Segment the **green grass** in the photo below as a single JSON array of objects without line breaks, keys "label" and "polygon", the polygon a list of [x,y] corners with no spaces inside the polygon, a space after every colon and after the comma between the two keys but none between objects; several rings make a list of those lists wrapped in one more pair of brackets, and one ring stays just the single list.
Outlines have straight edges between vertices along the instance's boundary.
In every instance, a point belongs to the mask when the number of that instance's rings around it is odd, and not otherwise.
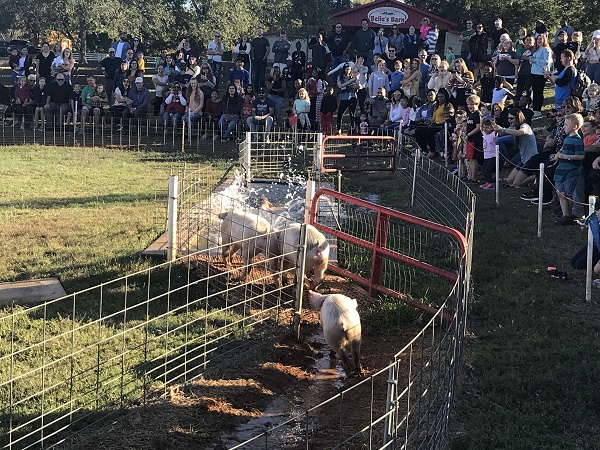
[{"label": "green grass", "polygon": [[[65,148],[34,146],[28,147],[0,147],[0,221],[3,225],[0,231],[0,261],[0,282],[58,276],[68,291],[76,291],[128,272],[146,267],[147,263],[139,254],[164,230],[164,212],[156,210],[164,209],[165,201],[155,202],[156,191],[166,192],[170,169],[181,161],[167,155],[118,151],[99,148]],[[225,163],[219,162],[223,169]]]}]

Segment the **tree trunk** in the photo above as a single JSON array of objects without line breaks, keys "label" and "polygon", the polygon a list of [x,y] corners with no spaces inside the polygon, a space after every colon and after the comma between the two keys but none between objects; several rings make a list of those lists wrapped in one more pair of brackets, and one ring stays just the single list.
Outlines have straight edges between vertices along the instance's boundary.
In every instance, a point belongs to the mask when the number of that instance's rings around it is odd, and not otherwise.
[{"label": "tree trunk", "polygon": [[87,34],[86,29],[82,27],[79,32],[78,35],[80,54],[79,63],[82,64],[87,64],[86,51],[87,53]]}]

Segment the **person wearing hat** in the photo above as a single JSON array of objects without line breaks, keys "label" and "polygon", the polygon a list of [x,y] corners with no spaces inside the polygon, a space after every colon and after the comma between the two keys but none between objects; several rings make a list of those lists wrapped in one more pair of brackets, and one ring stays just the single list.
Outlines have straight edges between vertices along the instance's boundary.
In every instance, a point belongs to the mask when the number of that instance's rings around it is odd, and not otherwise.
[{"label": "person wearing hat", "polygon": [[579,49],[579,42],[568,42],[568,35],[566,31],[560,31],[557,36],[559,41],[555,43],[552,49],[554,60],[554,67],[557,73],[561,73],[564,68],[561,62],[561,55],[564,50],[571,50],[575,54],[577,54]]},{"label": "person wearing hat", "polygon": [[116,50],[111,47],[108,52],[108,56],[101,60],[99,64],[99,68],[103,71],[105,78],[105,89],[107,93],[109,100],[109,104],[112,104],[113,98],[113,93],[115,86],[115,75],[120,68],[122,62],[123,62],[121,58],[116,57]]},{"label": "person wearing hat", "polygon": [[132,102],[127,105],[127,109],[123,113],[123,124],[119,129],[119,131],[128,128],[129,121],[132,118],[137,120],[146,116],[150,102],[150,93],[148,89],[144,87],[142,76],[135,79],[135,88],[130,89],[128,97]]},{"label": "person wearing hat", "polygon": [[228,84],[234,84],[234,79],[238,79],[241,81],[241,85],[245,88],[246,85],[250,83],[250,74],[244,67],[244,58],[238,57],[236,60],[236,67],[230,71],[228,78]]},{"label": "person wearing hat", "polygon": [[584,52],[586,60],[588,64],[587,70],[586,72],[591,81],[600,84],[600,30],[595,30],[593,33],[592,39]]},{"label": "person wearing hat", "polygon": [[265,142],[269,142],[268,134],[273,126],[273,117],[275,108],[275,104],[271,99],[267,98],[267,92],[265,88],[261,86],[258,90],[258,96],[252,103],[252,115],[247,118],[247,124],[253,134],[252,137],[252,141],[256,142],[258,138],[256,134],[256,125],[265,124],[265,131],[267,134]]},{"label": "person wearing hat", "polygon": [[554,41],[554,46],[555,46],[559,43],[558,37],[559,33],[563,32],[564,31],[567,35],[569,40],[574,32],[573,26],[572,28],[568,23],[568,18],[565,16],[560,19],[560,28],[556,31]]},{"label": "person wearing hat", "polygon": [[280,32],[280,36],[279,40],[275,41],[272,47],[272,50],[274,54],[274,67],[279,67],[280,71],[287,67],[287,62],[289,54],[291,47],[291,43],[287,38],[286,31],[282,29]]}]

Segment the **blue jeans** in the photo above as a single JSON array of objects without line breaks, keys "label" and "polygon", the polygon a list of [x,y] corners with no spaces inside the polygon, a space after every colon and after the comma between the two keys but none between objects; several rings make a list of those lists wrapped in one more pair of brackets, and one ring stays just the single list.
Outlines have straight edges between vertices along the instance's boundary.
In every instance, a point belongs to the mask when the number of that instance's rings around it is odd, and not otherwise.
[{"label": "blue jeans", "polygon": [[281,126],[281,117],[283,106],[283,97],[271,94],[267,97],[269,98],[275,103],[274,114],[274,118],[276,123],[280,126]]},{"label": "blue jeans", "polygon": [[172,121],[173,128],[177,128],[178,123],[181,118],[181,113],[177,112],[173,112],[165,111],[163,115],[163,121],[166,128],[167,125],[170,118]]},{"label": "blue jeans", "polygon": [[265,124],[265,130],[267,133],[271,130],[273,123],[273,119],[270,115],[266,119],[260,120],[256,120],[255,121],[254,116],[251,116],[247,118],[247,123],[249,128],[251,132],[256,132],[256,125]]},{"label": "blue jeans", "polygon": [[587,70],[586,72],[591,81],[595,83],[600,84],[600,63],[595,63],[591,64],[588,64]]},{"label": "blue jeans", "polygon": [[[239,116],[230,115],[226,117],[227,115],[223,114],[220,119],[218,123],[220,131],[222,136],[227,136],[231,135],[232,131],[236,126],[240,119]],[[226,124],[227,125],[227,129],[225,133],[223,130]]]},{"label": "blue jeans", "polygon": [[461,57],[465,62],[466,63],[469,70],[470,71],[474,70],[473,69],[473,65],[472,61],[468,58],[470,51],[461,51]]},{"label": "blue jeans", "polygon": [[215,90],[219,91],[218,90],[218,88],[222,66],[222,62],[218,62],[211,59],[210,64],[213,74],[214,75],[216,79],[216,83]]},{"label": "blue jeans", "polygon": [[198,114],[196,113],[190,114],[186,113],[183,117],[182,120],[187,123],[190,131],[190,133],[192,133],[194,124],[200,121],[202,117],[202,114]]},{"label": "blue jeans", "polygon": [[[500,155],[504,158],[501,160],[501,164],[511,161],[512,162],[509,154],[507,144],[514,144],[514,136],[510,135],[503,135],[505,136],[498,136],[495,140],[496,145],[498,145]],[[520,162],[520,156],[518,153],[519,157]]]}]

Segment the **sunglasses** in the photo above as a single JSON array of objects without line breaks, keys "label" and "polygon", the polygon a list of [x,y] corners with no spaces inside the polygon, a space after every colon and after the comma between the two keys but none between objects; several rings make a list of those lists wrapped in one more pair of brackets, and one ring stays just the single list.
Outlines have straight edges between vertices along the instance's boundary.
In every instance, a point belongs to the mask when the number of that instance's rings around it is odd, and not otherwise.
[{"label": "sunglasses", "polygon": [[65,81],[65,79],[63,78],[57,78],[56,81]]}]

